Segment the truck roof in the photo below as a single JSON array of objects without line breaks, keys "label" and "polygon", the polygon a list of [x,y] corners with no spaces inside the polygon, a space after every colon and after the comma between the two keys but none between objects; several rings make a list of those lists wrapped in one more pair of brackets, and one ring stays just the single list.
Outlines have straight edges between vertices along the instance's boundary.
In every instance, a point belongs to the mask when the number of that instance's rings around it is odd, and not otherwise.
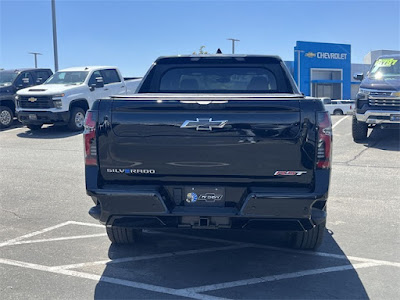
[{"label": "truck roof", "polygon": [[380,56],[379,55],[378,59],[381,58],[396,58],[400,59],[400,54],[393,54],[389,55],[391,54],[388,54]]},{"label": "truck roof", "polygon": [[245,58],[249,57],[260,58],[274,58],[279,60],[283,60],[279,56],[275,55],[258,55],[238,54],[202,54],[200,55],[184,55],[164,56],[158,57],[156,61],[158,61],[164,59],[177,59],[181,58],[183,59],[202,58]]},{"label": "truck roof", "polygon": [[19,73],[23,71],[27,71],[40,70],[52,70],[49,68],[18,68],[16,69],[10,69],[0,70],[0,72],[8,72]]},{"label": "truck roof", "polygon": [[81,67],[72,67],[60,70],[58,71],[93,71],[101,69],[111,69],[109,68],[117,69],[117,67],[113,66],[83,66]]}]

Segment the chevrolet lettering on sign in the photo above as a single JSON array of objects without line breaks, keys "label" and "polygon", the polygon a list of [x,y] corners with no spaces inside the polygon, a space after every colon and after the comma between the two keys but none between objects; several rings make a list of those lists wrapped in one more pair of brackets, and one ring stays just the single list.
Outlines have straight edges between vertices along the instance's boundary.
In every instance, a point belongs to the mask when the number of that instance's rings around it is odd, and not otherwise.
[{"label": "chevrolet lettering on sign", "polygon": [[317,52],[317,58],[322,59],[336,59],[345,60],[347,57],[347,53],[335,53],[321,52]]},{"label": "chevrolet lettering on sign", "polygon": [[319,59],[329,59],[346,60],[347,58],[347,53],[341,53],[323,52],[317,52],[316,54],[312,52],[308,52],[304,54],[304,55],[309,58],[313,58],[315,57]]}]

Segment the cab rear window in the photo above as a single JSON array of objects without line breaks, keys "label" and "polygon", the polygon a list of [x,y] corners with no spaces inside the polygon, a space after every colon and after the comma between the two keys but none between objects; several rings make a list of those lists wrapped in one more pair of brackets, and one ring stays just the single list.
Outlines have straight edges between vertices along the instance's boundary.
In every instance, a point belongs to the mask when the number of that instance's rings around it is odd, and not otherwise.
[{"label": "cab rear window", "polygon": [[289,75],[285,70],[281,61],[273,57],[253,57],[249,58],[213,57],[198,58],[190,57],[176,58],[168,58],[160,59],[151,69],[143,81],[139,93],[293,93],[294,89],[289,79]]},{"label": "cab rear window", "polygon": [[159,92],[191,92],[195,93],[199,92],[203,93],[205,92],[209,93],[220,92],[228,93],[243,92],[253,92],[274,93],[278,92],[277,81],[275,76],[270,70],[263,68],[238,68],[230,67],[226,68],[222,67],[201,67],[199,68],[194,67],[190,68],[176,68],[168,70],[161,78]]}]

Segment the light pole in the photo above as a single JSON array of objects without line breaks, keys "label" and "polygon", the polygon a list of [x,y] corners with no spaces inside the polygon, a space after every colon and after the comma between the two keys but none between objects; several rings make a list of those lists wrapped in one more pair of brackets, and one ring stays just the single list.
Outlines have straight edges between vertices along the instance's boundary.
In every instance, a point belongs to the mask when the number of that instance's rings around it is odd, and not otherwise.
[{"label": "light pole", "polygon": [[297,52],[297,83],[299,91],[301,92],[300,87],[300,58],[301,58],[300,54],[305,51],[301,50],[295,50],[293,51]]},{"label": "light pole", "polygon": [[232,42],[232,54],[236,53],[235,52],[235,42],[240,41],[240,40],[232,38],[228,38],[227,40],[231,40]]},{"label": "light pole", "polygon": [[56,73],[58,70],[58,55],[57,44],[57,40],[56,21],[56,17],[55,4],[55,0],[51,0],[52,12],[52,18],[53,36],[53,40],[54,58],[54,67]]},{"label": "light pole", "polygon": [[41,53],[35,52],[29,52],[29,54],[33,54],[34,56],[35,64],[35,68],[37,68],[37,55],[43,55]]}]

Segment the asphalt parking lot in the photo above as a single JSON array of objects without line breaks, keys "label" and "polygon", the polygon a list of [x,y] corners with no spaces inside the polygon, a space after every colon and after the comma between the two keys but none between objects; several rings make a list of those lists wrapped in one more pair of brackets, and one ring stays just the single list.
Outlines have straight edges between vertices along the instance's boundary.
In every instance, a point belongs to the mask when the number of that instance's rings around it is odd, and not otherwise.
[{"label": "asphalt parking lot", "polygon": [[285,247],[284,236],[280,233],[203,231],[146,231],[140,243],[132,247],[111,245],[102,226],[95,222],[87,213],[92,204],[91,199],[85,195],[82,135],[69,132],[62,127],[48,126],[37,133],[17,125],[0,132],[0,293],[2,299],[111,299],[118,298],[141,299],[145,298],[156,299],[263,299],[267,298],[324,299],[364,298],[381,299],[398,299],[400,292],[400,228],[399,224],[400,202],[400,137],[398,131],[373,130],[367,143],[356,145],[351,139],[351,116],[333,116],[334,131],[333,168],[328,209],[328,220],[325,240],[318,252],[295,251]]}]

